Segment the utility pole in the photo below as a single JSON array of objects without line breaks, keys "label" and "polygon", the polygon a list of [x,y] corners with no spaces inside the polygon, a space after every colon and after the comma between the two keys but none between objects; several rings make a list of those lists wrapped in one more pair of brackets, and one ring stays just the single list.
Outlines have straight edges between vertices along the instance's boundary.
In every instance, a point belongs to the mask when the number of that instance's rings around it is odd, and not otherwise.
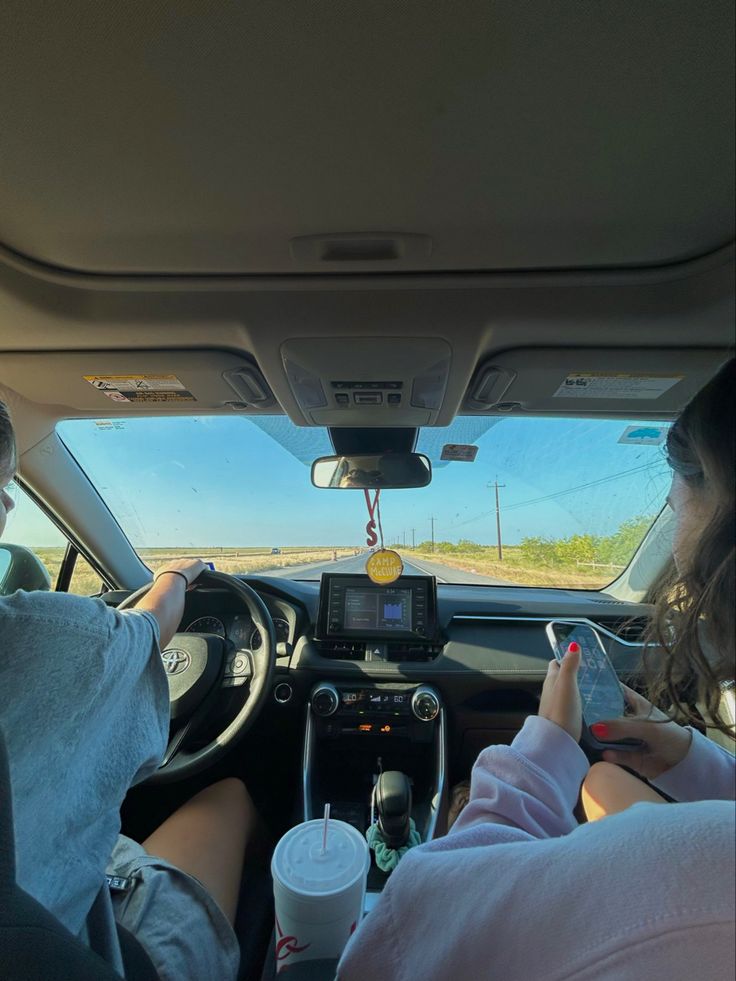
[{"label": "utility pole", "polygon": [[406,547],[406,531],[404,528],[403,533],[403,546]]},{"label": "utility pole", "polygon": [[436,520],[434,516],[430,516],[431,528],[431,551],[434,552],[435,550],[435,539],[434,524]]},{"label": "utility pole", "polygon": [[487,484],[488,488],[495,488],[495,494],[496,523],[497,529],[497,540],[498,560],[503,561],[502,537],[501,530],[499,495],[499,488],[504,488],[505,486],[498,483],[498,480],[496,476],[496,480]]},{"label": "utility pole", "polygon": [[415,530],[413,527],[411,531],[412,537],[412,546],[413,550],[416,546],[415,545]]}]

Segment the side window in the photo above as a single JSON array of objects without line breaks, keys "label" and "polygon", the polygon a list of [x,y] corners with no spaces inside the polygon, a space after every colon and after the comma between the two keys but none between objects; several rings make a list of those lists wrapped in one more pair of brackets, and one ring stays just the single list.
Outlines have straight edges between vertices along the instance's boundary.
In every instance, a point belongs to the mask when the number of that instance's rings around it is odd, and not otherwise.
[{"label": "side window", "polygon": [[[9,487],[9,492],[14,501],[14,508],[10,513],[0,546],[0,593],[12,592],[16,588],[39,588],[38,569],[28,564],[15,566],[15,573],[8,578],[8,569],[3,570],[3,564],[10,566],[11,556],[8,551],[2,552],[2,545],[20,546],[31,551],[44,568],[50,580],[51,589],[55,588],[68,542],[63,534],[36,503],[15,482]],[[100,577],[81,555],[77,557],[68,592],[89,595],[98,592],[101,587]],[[17,555],[13,557],[17,562]]]},{"label": "side window", "polygon": [[[7,544],[21,546],[30,550],[45,568],[51,583],[51,588],[54,588],[67,544],[67,540],[36,503],[16,483],[11,483],[8,490],[14,502],[14,508],[9,514],[1,545]],[[10,588],[2,590],[10,592]]]},{"label": "side window", "polygon": [[96,594],[100,592],[102,587],[102,581],[100,576],[82,555],[78,553],[75,563],[73,572],[67,591],[75,594],[88,596]]}]

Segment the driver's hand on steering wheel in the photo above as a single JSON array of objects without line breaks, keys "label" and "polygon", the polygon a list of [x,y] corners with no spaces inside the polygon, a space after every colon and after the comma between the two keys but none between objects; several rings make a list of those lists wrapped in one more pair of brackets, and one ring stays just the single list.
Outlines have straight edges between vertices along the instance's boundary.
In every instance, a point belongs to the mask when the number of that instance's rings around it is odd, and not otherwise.
[{"label": "driver's hand on steering wheel", "polygon": [[199,576],[209,568],[201,559],[195,559],[183,558],[185,559],[173,560],[157,571],[154,577],[154,582],[158,582],[161,577],[169,575],[182,577],[186,579],[187,587],[189,589]]}]

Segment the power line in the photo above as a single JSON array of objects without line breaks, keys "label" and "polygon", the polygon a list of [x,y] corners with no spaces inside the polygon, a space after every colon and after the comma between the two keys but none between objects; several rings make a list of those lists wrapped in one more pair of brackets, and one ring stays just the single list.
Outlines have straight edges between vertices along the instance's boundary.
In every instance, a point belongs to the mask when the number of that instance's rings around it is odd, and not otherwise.
[{"label": "power line", "polygon": [[[544,496],[508,505],[504,509],[504,514],[517,509],[553,500],[590,487],[596,486],[636,473],[651,469],[651,464],[646,464],[613,474]],[[492,514],[494,509],[490,509],[450,527],[458,528],[475,522]]]},{"label": "power line", "polygon": [[548,495],[522,502],[519,502],[508,506],[505,510],[508,511],[534,504],[541,503],[571,494],[580,490],[606,483],[634,473],[640,472],[651,469],[651,464],[643,465],[642,466],[625,471],[579,485]]}]

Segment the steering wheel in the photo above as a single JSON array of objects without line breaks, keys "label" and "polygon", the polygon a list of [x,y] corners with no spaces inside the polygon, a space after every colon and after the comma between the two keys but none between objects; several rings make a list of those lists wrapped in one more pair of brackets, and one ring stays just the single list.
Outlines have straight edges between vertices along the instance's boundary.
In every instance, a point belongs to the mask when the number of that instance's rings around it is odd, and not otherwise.
[{"label": "steering wheel", "polygon": [[[161,655],[169,684],[170,718],[180,723],[168,746],[160,766],[145,782],[160,784],[190,777],[213,765],[245,734],[260,713],[272,684],[276,653],[276,636],[273,620],[263,600],[249,585],[229,575],[213,572],[201,573],[193,588],[213,587],[226,590],[243,603],[259,630],[262,640],[259,650],[239,649],[228,639],[209,633],[176,633]],[[210,710],[223,690],[238,692],[242,685],[243,703],[228,726],[206,745],[193,751],[186,751],[185,744],[208,718]],[[118,608],[122,610],[133,607],[152,587],[150,582],[129,596]],[[234,675],[244,681],[233,681]]]}]

